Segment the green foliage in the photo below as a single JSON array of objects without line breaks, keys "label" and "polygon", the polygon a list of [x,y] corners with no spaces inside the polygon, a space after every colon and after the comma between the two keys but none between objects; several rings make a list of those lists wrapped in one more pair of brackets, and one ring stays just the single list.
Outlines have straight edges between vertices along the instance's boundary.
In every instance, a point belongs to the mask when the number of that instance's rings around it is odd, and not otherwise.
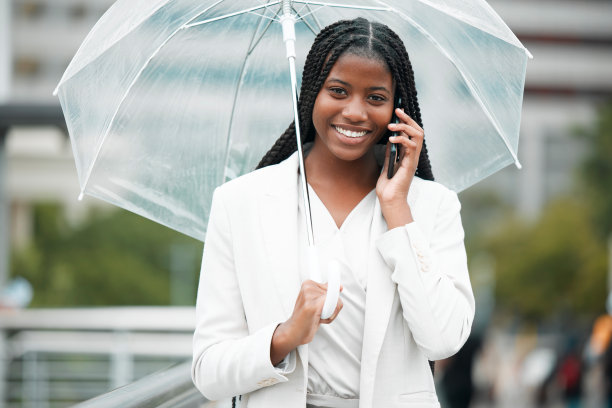
[{"label": "green foliage", "polygon": [[596,125],[592,128],[579,131],[579,136],[586,138],[591,146],[591,153],[581,167],[580,171],[582,183],[592,209],[594,221],[601,236],[605,238],[612,234],[612,102],[601,107]]},{"label": "green foliage", "polygon": [[566,311],[578,315],[592,315],[602,311],[607,293],[606,260],[606,244],[597,239],[584,204],[575,200],[558,200],[548,205],[542,217],[532,225],[514,219],[509,220],[487,244],[488,249],[496,258],[496,296],[502,308],[519,314],[524,317],[534,319],[551,316],[560,311]]},{"label": "green foliage", "polygon": [[496,301],[500,309],[533,320],[549,318],[562,313],[577,317],[591,318],[603,312],[608,289],[607,240],[612,232],[612,105],[606,105],[601,110],[596,126],[589,130],[581,130],[580,136],[586,138],[591,149],[580,168],[574,192],[571,197],[561,197],[548,203],[537,220],[529,222],[510,215],[502,210],[498,210],[498,219],[506,219],[501,223],[489,223],[487,229],[476,229],[476,238],[471,240],[472,252],[483,250],[492,254],[495,260],[496,278]]},{"label": "green foliage", "polygon": [[[187,274],[191,274],[190,282],[197,282],[202,244],[190,238],[138,216],[124,211],[93,215],[89,220],[75,228],[70,228],[58,205],[46,204],[36,206],[34,210],[34,242],[30,247],[12,256],[12,274],[22,276],[29,280],[34,289],[33,307],[125,305],[166,305],[170,303],[170,275],[172,248],[182,248],[181,252],[190,254]],[[182,302],[193,304],[196,287],[192,284],[191,296]]]}]

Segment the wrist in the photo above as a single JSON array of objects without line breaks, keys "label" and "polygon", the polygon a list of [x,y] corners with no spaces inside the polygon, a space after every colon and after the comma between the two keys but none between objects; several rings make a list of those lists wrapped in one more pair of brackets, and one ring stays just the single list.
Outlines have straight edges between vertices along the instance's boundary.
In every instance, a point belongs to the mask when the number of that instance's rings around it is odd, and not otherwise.
[{"label": "wrist", "polygon": [[408,224],[414,221],[412,215],[411,210],[407,202],[405,200],[399,203],[388,203],[384,205],[381,204],[381,209],[389,230]]},{"label": "wrist", "polygon": [[278,365],[293,349],[297,347],[292,340],[292,337],[287,322],[285,322],[278,325],[273,334],[270,349],[270,359],[273,366]]}]

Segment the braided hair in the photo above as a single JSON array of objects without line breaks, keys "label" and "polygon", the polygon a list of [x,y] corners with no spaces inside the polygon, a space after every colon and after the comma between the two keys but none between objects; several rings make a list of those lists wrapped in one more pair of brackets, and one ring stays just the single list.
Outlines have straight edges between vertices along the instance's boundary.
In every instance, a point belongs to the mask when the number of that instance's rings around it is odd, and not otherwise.
[{"label": "braided hair", "polygon": [[[385,25],[360,18],[352,20],[342,20],[325,27],[317,36],[307,56],[303,72],[299,103],[299,118],[303,144],[314,141],[315,133],[312,117],[315,101],[319,92],[331,69],[340,56],[344,54],[352,54],[378,60],[386,64],[396,85],[395,92],[401,97],[403,110],[423,128],[412,66],[405,47],[398,35]],[[279,163],[290,156],[297,148],[294,122],[292,122],[261,160],[256,168],[260,168]],[[424,140],[415,174],[423,179],[430,180],[434,179]],[[388,131],[377,143],[386,145],[389,135]]]}]

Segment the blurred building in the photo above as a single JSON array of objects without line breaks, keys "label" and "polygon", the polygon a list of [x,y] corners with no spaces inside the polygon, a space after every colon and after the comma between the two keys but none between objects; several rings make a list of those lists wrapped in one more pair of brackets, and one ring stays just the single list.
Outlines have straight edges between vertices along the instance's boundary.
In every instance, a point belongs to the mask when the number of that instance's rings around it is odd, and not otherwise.
[{"label": "blurred building", "polygon": [[[8,102],[23,104],[58,104],[58,99],[51,94],[72,57],[91,28],[113,1],[109,0],[9,0],[7,10],[11,17],[9,21],[11,26],[9,55],[0,57],[1,60],[10,61],[11,77]],[[30,226],[29,204],[38,201],[54,201],[64,203],[68,214],[76,217],[83,212],[83,206],[76,200],[79,190],[69,142],[64,132],[57,128],[23,127],[11,131],[6,139],[7,162],[6,186],[10,203],[11,233],[13,244],[20,245],[28,241]]]},{"label": "blurred building", "polygon": [[11,36],[12,52],[8,59],[12,62],[13,79],[10,93],[12,101],[41,102],[57,103],[57,98],[53,97],[52,92],[77,49],[93,25],[113,2],[112,0],[9,0],[11,17]]},{"label": "blurred building", "polygon": [[[528,63],[519,156],[523,166],[521,172],[511,166],[472,189],[479,191],[491,189],[526,216],[535,216],[547,200],[567,190],[571,184],[573,171],[586,147],[572,135],[574,126],[588,126],[594,120],[596,104],[612,95],[612,4],[604,1],[547,1],[543,2],[496,0],[490,4],[505,20],[535,57]],[[0,20],[6,21],[0,40],[0,102],[57,104],[57,99],[51,95],[64,70],[89,30],[111,4],[113,0],[7,0],[0,7]],[[10,131],[5,143],[6,159],[4,182],[10,213],[10,241],[18,246],[27,242],[30,235],[30,203],[50,199],[64,204],[68,214],[77,220],[88,205],[76,201],[79,190],[69,142],[60,129],[18,128]],[[101,204],[86,198],[87,203]]]},{"label": "blurred building", "polygon": [[493,189],[524,215],[530,217],[536,216],[544,204],[551,198],[563,193],[568,193],[573,181],[575,168],[588,146],[574,137],[575,127],[588,127],[594,122],[597,104],[612,98],[612,3],[601,1],[520,1],[496,0],[490,3],[535,57],[528,64],[519,149],[519,158],[523,166],[522,171],[510,167],[475,187],[479,189]]},{"label": "blurred building", "polygon": [[[596,104],[612,95],[612,4],[604,1],[522,1],[495,0],[490,4],[504,19],[535,57],[528,63],[519,157],[523,165],[521,172],[511,166],[472,189],[476,191],[491,189],[526,216],[535,216],[548,199],[567,190],[571,183],[573,170],[586,146],[572,136],[572,128],[578,125],[587,126],[594,120]],[[11,38],[0,44],[0,58],[7,72],[3,84],[0,66],[0,98],[5,94],[6,102],[43,103],[56,104],[57,100],[52,93],[69,61],[93,24],[111,4],[113,0],[9,0],[0,7],[1,18],[9,21],[10,31],[2,34]],[[30,234],[30,203],[42,200],[51,200],[64,203],[68,214],[77,219],[87,205],[76,201],[78,194],[78,183],[68,140],[60,129],[21,128],[10,131],[5,144],[7,156],[5,182],[10,209],[11,240],[15,246],[28,242]]]}]

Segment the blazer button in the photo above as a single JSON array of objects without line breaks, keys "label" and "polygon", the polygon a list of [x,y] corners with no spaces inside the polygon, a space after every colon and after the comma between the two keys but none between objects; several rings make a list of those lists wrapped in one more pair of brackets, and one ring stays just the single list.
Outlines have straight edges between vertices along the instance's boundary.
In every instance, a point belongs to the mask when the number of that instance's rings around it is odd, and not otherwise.
[{"label": "blazer button", "polygon": [[263,387],[273,385],[279,382],[278,381],[278,380],[273,378],[269,378],[258,382],[258,385]]}]

